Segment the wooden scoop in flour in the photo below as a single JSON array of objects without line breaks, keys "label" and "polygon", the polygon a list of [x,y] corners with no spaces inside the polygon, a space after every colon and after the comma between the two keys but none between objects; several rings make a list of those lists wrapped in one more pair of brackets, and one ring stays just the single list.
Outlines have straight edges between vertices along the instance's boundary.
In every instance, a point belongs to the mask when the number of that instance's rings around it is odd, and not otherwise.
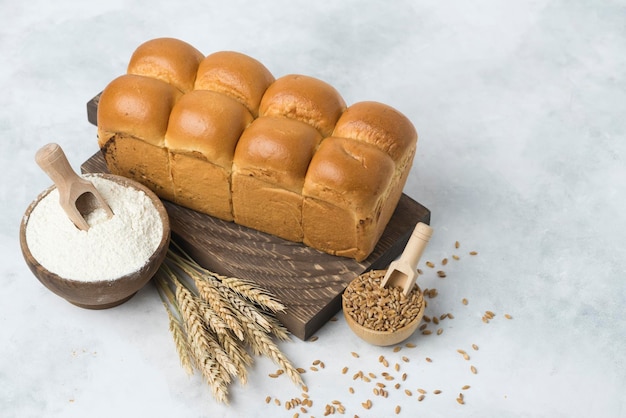
[{"label": "wooden scoop in flour", "polygon": [[48,175],[53,181],[58,189],[61,206],[69,218],[74,224],[78,228],[82,230],[89,230],[89,225],[84,217],[98,208],[104,209],[108,218],[113,217],[113,212],[92,183],[76,174],[71,167],[61,147],[58,144],[52,143],[44,146],[37,152],[35,158],[37,163]]},{"label": "wooden scoop in flour", "polygon": [[424,223],[419,222],[416,226],[410,237],[408,242],[400,258],[391,263],[381,283],[381,287],[387,287],[391,286],[398,287],[402,287],[404,296],[407,296],[413,287],[418,276],[417,269],[417,265],[425,248],[429,241],[433,231],[431,227]]}]

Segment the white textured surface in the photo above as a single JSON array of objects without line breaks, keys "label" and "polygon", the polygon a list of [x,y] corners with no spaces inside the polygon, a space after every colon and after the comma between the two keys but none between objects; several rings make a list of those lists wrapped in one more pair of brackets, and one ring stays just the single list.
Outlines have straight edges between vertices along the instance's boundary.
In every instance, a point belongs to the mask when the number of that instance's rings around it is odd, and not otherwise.
[{"label": "white textured surface", "polygon": [[[625,417],[626,267],[626,26],[626,5],[617,1],[559,1],[503,2],[490,0],[433,2],[176,1],[119,1],[96,2],[32,0],[0,3],[0,136],[3,142],[0,235],[0,328],[0,413],[3,417],[214,416],[293,416],[294,411],[263,402],[268,394],[284,402],[301,393],[285,379],[269,379],[276,366],[262,358],[255,363],[247,387],[231,386],[231,406],[216,405],[199,377],[188,378],[179,365],[167,327],[167,317],[154,289],[150,285],[125,305],[104,312],[78,309],[46,290],[28,270],[19,251],[18,228],[24,209],[50,182],[33,161],[37,148],[50,141],[60,142],[75,168],[97,150],[95,128],[86,122],[85,103],[123,70],[135,46],[153,37],[175,36],[208,53],[232,48],[258,58],[277,76],[295,72],[320,77],[336,87],[348,102],[378,100],[398,108],[414,121],[420,136],[416,161],[405,192],[432,210],[433,238],[423,258],[437,261],[454,253],[453,243],[459,239],[461,260],[447,265],[445,280],[428,269],[420,284],[440,291],[426,314],[454,313],[455,320],[443,320],[441,336],[413,336],[418,348],[398,352],[368,346],[353,336],[342,318],[323,327],[316,342],[293,341],[280,346],[298,366],[308,368],[316,358],[325,361],[326,369],[304,374],[314,404],[304,416],[324,416],[324,406],[335,398],[345,403],[347,416],[392,416],[396,404],[403,406],[399,416],[552,417]],[[403,354],[412,359],[401,366],[409,378],[386,399],[373,396],[371,385],[351,380],[357,370],[381,374],[380,353],[394,362]],[[498,314],[490,324],[483,324],[480,318],[487,308]],[[414,391],[421,386],[430,393],[419,403]],[[473,357],[467,363],[455,350],[467,349]],[[464,384],[466,405],[454,401]],[[359,405],[368,397],[375,403],[369,412]],[[351,367],[346,376],[339,373],[344,364]],[[477,366],[478,374],[469,373],[469,364]]]}]

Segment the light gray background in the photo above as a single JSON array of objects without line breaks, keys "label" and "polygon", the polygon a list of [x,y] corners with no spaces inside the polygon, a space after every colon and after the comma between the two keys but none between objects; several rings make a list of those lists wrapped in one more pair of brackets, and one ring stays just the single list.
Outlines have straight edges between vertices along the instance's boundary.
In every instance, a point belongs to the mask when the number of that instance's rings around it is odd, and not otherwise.
[{"label": "light gray background", "polygon": [[[445,267],[448,277],[440,280],[430,268],[420,280],[422,287],[437,288],[440,295],[430,303],[427,314],[453,313],[456,319],[442,321],[442,336],[412,336],[418,348],[396,352],[369,346],[352,335],[342,317],[320,329],[317,342],[294,341],[280,346],[296,364],[307,369],[316,358],[325,361],[326,370],[304,374],[314,405],[305,416],[323,416],[325,405],[336,398],[345,404],[348,416],[392,416],[395,404],[403,405],[400,416],[553,417],[626,416],[625,318],[626,186],[626,7],[623,1],[354,1],[135,1],[0,1],[0,165],[3,169],[0,228],[0,411],[4,417],[207,416],[293,416],[294,411],[263,402],[267,394],[285,401],[301,394],[286,378],[269,379],[276,367],[266,359],[257,359],[247,387],[231,386],[231,406],[217,405],[198,376],[188,378],[179,365],[167,327],[167,316],[152,285],[123,306],[103,312],[78,309],[46,290],[27,269],[19,250],[18,227],[26,206],[51,182],[33,161],[37,148],[50,141],[61,143],[75,168],[97,151],[95,128],[87,123],[85,103],[122,72],[136,46],[153,37],[172,36],[185,40],[207,54],[219,50],[238,50],[259,59],[277,76],[296,72],[321,78],[337,88],[348,102],[376,100],[395,106],[413,121],[419,133],[418,151],[405,193],[431,209],[435,234],[423,258],[437,262],[454,253],[453,242],[461,241],[460,260]],[[373,396],[370,385],[351,380],[356,370],[383,372],[377,360],[382,353],[395,362],[403,353],[412,359],[401,367],[410,377],[386,399]],[[422,403],[402,392],[420,387],[430,392]],[[466,406],[454,401],[464,384],[473,386],[465,392]],[[480,320],[486,309],[498,314],[489,325]],[[472,358],[468,364],[456,352],[457,347],[469,350]],[[359,405],[369,397],[375,406],[368,412]],[[469,373],[469,363],[478,367],[478,375]],[[339,373],[344,364],[351,367],[346,376]]]}]

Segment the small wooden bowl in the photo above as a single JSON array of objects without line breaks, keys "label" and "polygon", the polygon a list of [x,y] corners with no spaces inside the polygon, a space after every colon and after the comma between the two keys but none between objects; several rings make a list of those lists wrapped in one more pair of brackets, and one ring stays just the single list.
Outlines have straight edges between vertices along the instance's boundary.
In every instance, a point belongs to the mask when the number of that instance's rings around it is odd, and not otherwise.
[{"label": "small wooden bowl", "polygon": [[346,307],[345,300],[342,296],[342,309],[347,323],[351,330],[359,337],[370,344],[378,346],[388,346],[397,344],[409,338],[417,329],[423,317],[425,310],[425,304],[423,300],[423,294],[419,286],[417,289],[420,295],[421,305],[418,315],[410,322],[403,327],[395,331],[379,331],[371,329],[361,325],[346,313]]},{"label": "small wooden bowl", "polygon": [[165,208],[159,198],[147,187],[137,182],[124,177],[108,174],[93,174],[90,176],[98,176],[113,181],[126,187],[131,187],[143,191],[151,200],[159,213],[163,226],[163,234],[157,249],[140,270],[111,281],[98,281],[90,282],[63,278],[43,267],[32,255],[27,245],[26,238],[26,228],[30,215],[38,203],[56,187],[52,186],[40,194],[30,205],[27,209],[20,225],[20,246],[27,265],[40,282],[51,291],[71,303],[80,307],[90,309],[105,309],[117,306],[127,301],[152,278],[165,258],[168,250],[170,239],[170,227],[169,218]]}]

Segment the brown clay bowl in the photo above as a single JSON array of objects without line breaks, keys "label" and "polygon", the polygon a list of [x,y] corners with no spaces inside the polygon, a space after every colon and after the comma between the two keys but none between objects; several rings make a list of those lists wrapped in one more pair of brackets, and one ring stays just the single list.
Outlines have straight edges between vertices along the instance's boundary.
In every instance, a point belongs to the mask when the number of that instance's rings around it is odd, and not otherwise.
[{"label": "brown clay bowl", "polygon": [[170,224],[166,210],[159,198],[147,187],[137,182],[124,177],[108,174],[93,174],[127,187],[131,187],[143,191],[151,200],[159,213],[163,226],[163,234],[157,249],[140,270],[123,276],[114,280],[89,282],[63,278],[48,270],[38,263],[29,250],[26,239],[26,226],[31,213],[39,202],[56,187],[52,186],[40,194],[28,207],[20,225],[20,245],[25,261],[32,272],[43,285],[55,294],[80,307],[90,309],[105,309],[117,306],[129,300],[138,291],[149,282],[165,259],[170,241]]},{"label": "brown clay bowl", "polygon": [[425,304],[423,300],[423,294],[420,288],[415,285],[420,296],[421,303],[421,307],[416,317],[410,322],[403,327],[394,331],[378,331],[364,326],[360,324],[350,315],[347,312],[345,299],[342,296],[342,305],[344,316],[349,327],[353,333],[365,341],[373,345],[380,346],[388,346],[397,344],[409,338],[417,329],[423,317],[425,310]]}]

